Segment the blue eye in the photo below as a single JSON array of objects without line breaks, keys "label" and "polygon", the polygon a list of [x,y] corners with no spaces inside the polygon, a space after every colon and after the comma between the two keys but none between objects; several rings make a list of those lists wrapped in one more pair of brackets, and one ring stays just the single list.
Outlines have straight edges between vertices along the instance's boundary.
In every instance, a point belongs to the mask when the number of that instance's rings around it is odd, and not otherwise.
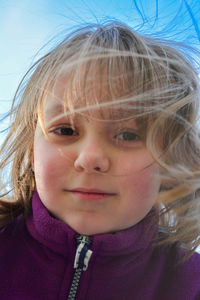
[{"label": "blue eye", "polygon": [[140,138],[136,133],[132,132],[124,131],[126,132],[123,132],[119,134],[116,136],[119,140],[128,141],[136,141],[140,140]]},{"label": "blue eye", "polygon": [[75,136],[79,134],[72,128],[70,127],[59,127],[61,128],[57,128],[54,130],[53,131],[55,134],[67,136]]}]

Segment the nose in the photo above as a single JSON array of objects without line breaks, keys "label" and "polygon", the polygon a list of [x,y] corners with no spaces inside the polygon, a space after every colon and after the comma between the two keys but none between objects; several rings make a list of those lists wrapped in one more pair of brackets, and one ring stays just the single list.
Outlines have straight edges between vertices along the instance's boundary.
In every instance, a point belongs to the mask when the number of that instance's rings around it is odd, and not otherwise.
[{"label": "nose", "polygon": [[110,167],[110,160],[108,156],[105,152],[102,145],[99,144],[101,143],[96,143],[91,141],[90,144],[85,145],[81,145],[79,153],[76,159],[75,158],[74,166],[77,171],[82,172],[80,171],[84,171],[87,173],[99,172],[104,173],[108,172],[108,171]]}]

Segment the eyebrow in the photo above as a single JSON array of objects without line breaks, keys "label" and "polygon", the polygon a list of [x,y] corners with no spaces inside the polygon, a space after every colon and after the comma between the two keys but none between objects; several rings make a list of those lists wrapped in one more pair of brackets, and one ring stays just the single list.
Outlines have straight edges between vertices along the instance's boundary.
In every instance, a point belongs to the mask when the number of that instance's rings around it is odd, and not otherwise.
[{"label": "eyebrow", "polygon": [[[114,109],[108,109],[103,107],[102,109],[96,108],[99,110],[100,114],[100,116],[106,116],[106,120],[111,121],[113,120],[121,122],[126,121],[131,121],[135,122],[137,118],[138,117],[134,117],[134,111],[131,111],[131,109],[122,108]],[[58,114],[60,113],[64,113],[64,105],[60,103],[54,103],[54,104],[49,106],[45,111],[44,114],[49,117],[54,117]],[[76,113],[75,111],[73,118],[76,118],[78,114],[78,118],[82,117],[81,116],[81,113]],[[85,112],[86,114],[87,113],[87,109],[86,111],[82,113],[84,117],[87,117],[87,115],[84,115]],[[66,104],[66,106],[66,111],[68,108]]]},{"label": "eyebrow", "polygon": [[64,108],[63,104],[57,103],[55,104],[54,104],[49,107],[45,110],[44,109],[44,113],[45,115],[54,116],[59,113],[64,112],[64,111],[63,107]]}]

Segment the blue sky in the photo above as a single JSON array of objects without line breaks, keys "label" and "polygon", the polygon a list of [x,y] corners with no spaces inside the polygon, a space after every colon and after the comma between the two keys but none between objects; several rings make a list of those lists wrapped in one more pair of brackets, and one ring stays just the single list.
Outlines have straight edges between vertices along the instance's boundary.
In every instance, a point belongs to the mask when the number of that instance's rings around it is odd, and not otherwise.
[{"label": "blue sky", "polygon": [[[41,56],[44,50],[37,55],[38,50],[53,37],[70,27],[81,23],[90,22],[102,21],[109,18],[119,19],[138,29],[144,18],[146,24],[143,31],[149,32],[162,29],[162,34],[170,36],[174,39],[178,39],[187,40],[189,44],[197,41],[195,29],[198,29],[199,24],[192,19],[200,20],[200,0],[161,0],[141,0],[137,1],[123,0],[57,0],[0,0],[0,99],[0,115],[9,109],[13,95],[20,80],[24,73],[37,57]],[[48,51],[48,46],[44,49]],[[140,11],[137,10],[137,4]]]}]

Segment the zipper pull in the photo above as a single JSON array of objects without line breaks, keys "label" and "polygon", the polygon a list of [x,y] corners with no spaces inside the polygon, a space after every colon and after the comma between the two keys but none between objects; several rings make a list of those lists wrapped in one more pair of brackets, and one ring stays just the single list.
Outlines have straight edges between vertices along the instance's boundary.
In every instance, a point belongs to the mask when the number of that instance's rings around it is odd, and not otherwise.
[{"label": "zipper pull", "polygon": [[80,235],[81,236],[77,237],[77,241],[79,244],[77,248],[74,263],[74,268],[76,269],[78,268],[83,270],[83,271],[87,270],[89,261],[91,257],[92,253],[92,250],[88,249],[89,244],[90,246],[91,241],[89,237],[88,236]]}]

